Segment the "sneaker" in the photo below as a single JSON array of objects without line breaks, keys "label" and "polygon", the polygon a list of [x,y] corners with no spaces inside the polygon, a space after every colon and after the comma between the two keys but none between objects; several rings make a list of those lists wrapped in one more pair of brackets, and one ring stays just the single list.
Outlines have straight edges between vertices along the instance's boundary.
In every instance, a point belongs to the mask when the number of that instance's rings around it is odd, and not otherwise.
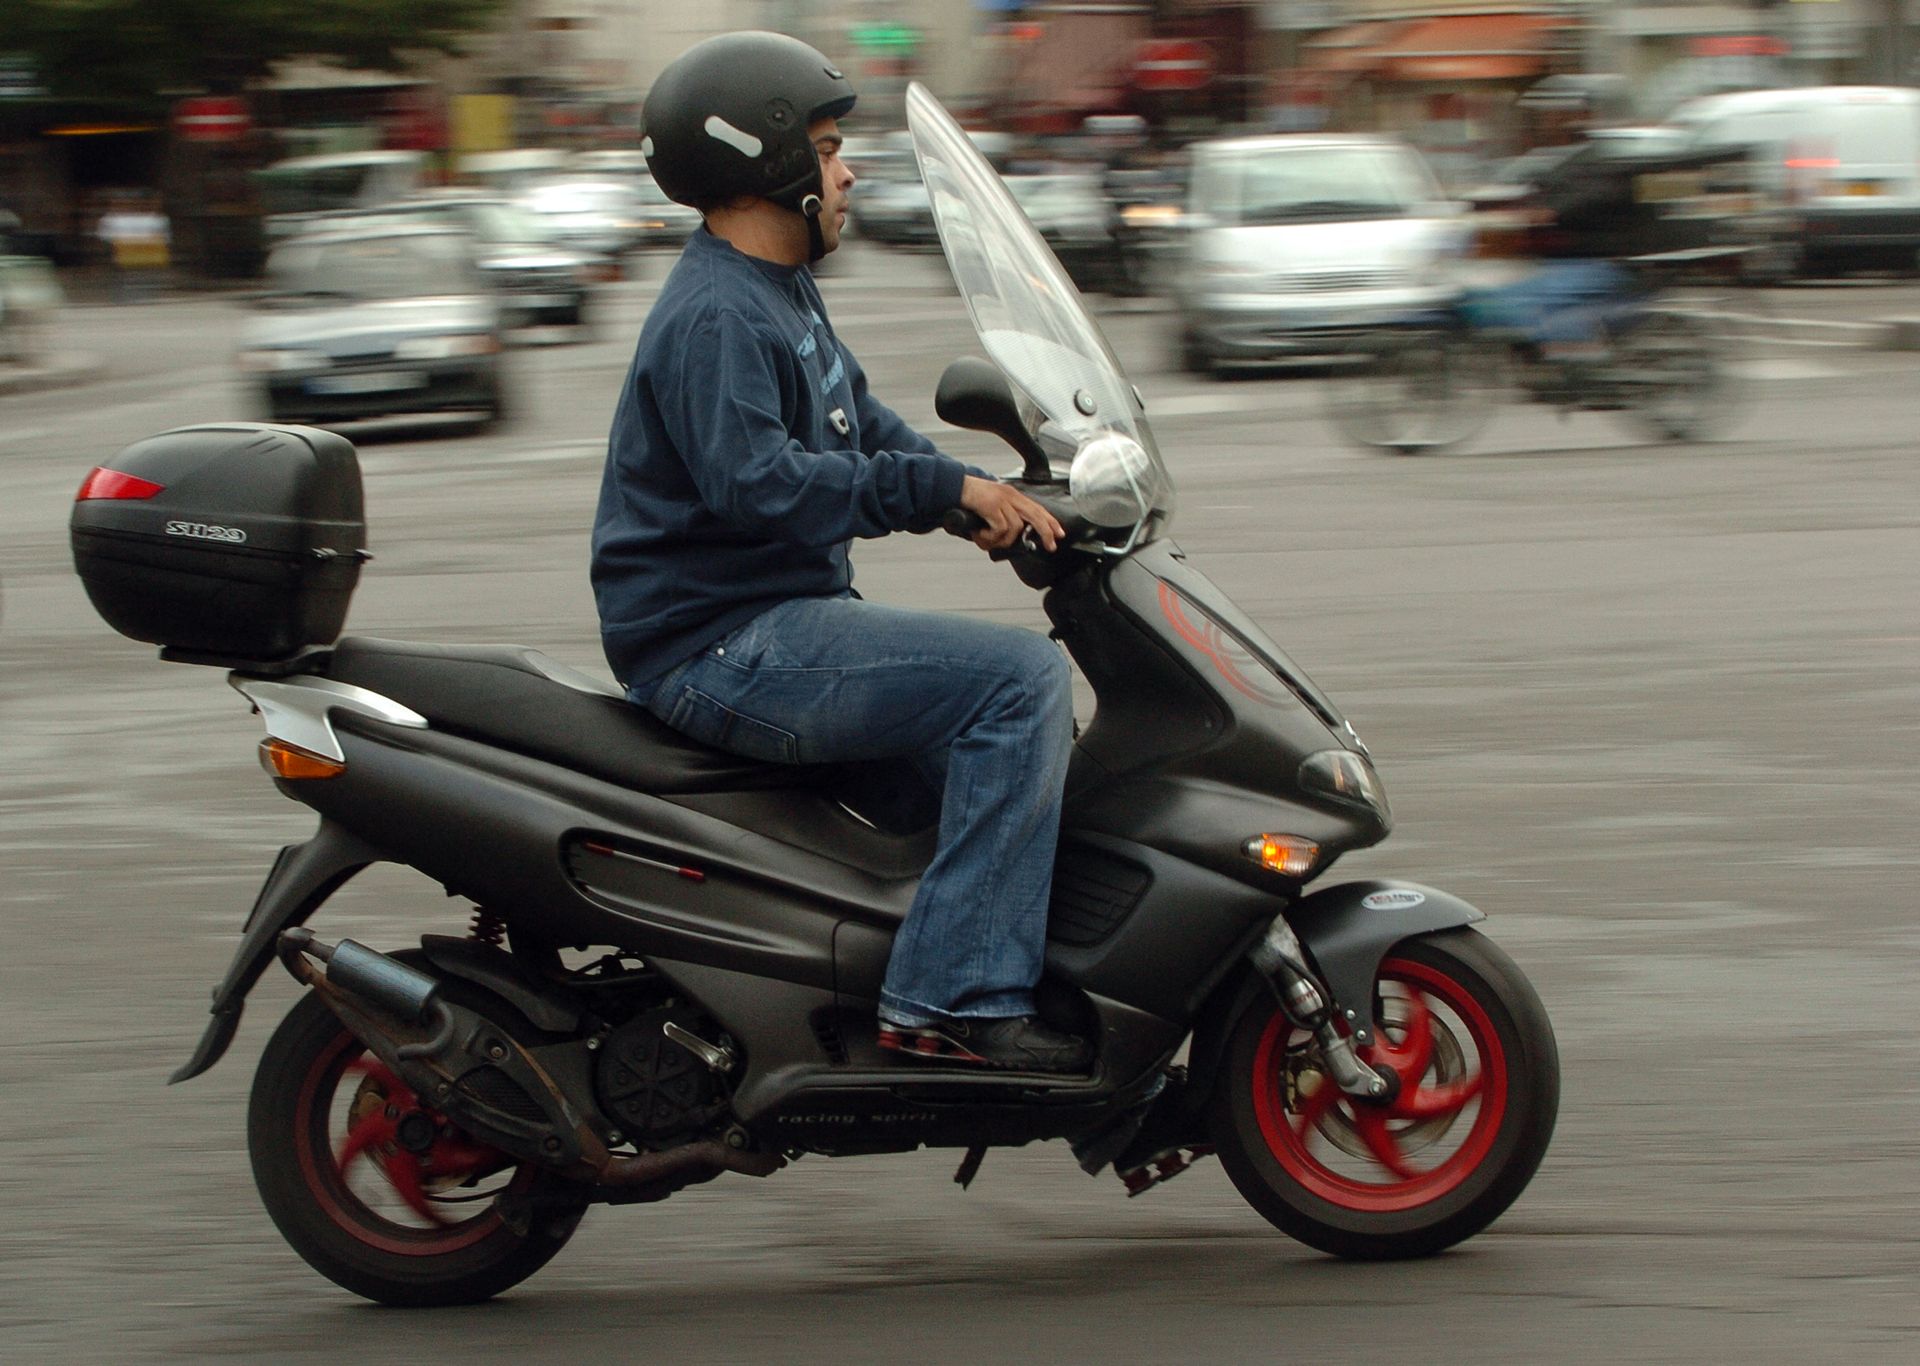
[{"label": "sneaker", "polygon": [[1026,1072],[1077,1073],[1086,1071],[1091,1059],[1091,1049],[1085,1040],[1052,1029],[1030,1016],[984,1019],[957,1019],[927,1026],[903,1026],[881,1019],[876,1040],[882,1049],[898,1052],[912,1060],[947,1061]]}]

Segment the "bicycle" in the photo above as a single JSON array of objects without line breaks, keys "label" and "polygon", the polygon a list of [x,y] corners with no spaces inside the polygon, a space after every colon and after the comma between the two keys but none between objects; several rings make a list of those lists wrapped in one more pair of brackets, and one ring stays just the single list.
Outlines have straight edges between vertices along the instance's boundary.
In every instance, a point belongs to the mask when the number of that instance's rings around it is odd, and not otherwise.
[{"label": "bicycle", "polygon": [[1713,247],[1624,258],[1625,291],[1593,307],[1597,349],[1574,352],[1545,348],[1529,330],[1491,324],[1477,294],[1465,290],[1449,308],[1361,334],[1345,349],[1343,370],[1330,382],[1328,416],[1343,435],[1358,444],[1408,455],[1446,450],[1476,437],[1504,396],[1572,411],[1617,412],[1647,439],[1674,442],[1704,439],[1734,410],[1736,391],[1727,338],[1715,325],[1713,311],[1675,293],[1678,284],[1699,282],[1712,271],[1735,266],[1742,249]]}]

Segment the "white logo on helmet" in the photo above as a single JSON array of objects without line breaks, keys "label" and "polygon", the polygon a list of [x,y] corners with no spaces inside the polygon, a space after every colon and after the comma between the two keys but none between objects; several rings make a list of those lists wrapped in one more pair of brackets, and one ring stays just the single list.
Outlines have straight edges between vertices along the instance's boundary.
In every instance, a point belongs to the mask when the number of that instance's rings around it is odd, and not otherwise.
[{"label": "white logo on helmet", "polygon": [[649,135],[648,137],[643,138],[640,148],[644,157],[651,158],[653,155],[653,141]]},{"label": "white logo on helmet", "polygon": [[748,157],[758,157],[764,149],[762,140],[729,123],[717,115],[708,117],[703,126],[709,136],[730,146]]}]

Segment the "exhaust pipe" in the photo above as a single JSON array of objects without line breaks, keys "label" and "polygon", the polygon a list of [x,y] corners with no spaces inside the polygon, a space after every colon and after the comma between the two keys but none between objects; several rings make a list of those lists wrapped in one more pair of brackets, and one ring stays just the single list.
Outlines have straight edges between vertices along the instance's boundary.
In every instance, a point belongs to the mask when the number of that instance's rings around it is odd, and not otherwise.
[{"label": "exhaust pipe", "polygon": [[295,955],[310,955],[328,965],[327,979],[336,986],[407,1022],[423,1020],[436,1002],[440,981],[376,950],[347,938],[332,946],[317,940],[310,928],[296,927],[282,933],[278,942],[283,960]]},{"label": "exhaust pipe", "polygon": [[[383,953],[347,939],[330,946],[317,940],[310,929],[297,927],[284,932],[277,943],[280,958],[294,978],[318,993],[345,1026],[417,1093],[475,1137],[512,1156],[621,1193],[621,1201],[657,1199],[727,1171],[763,1177],[786,1165],[779,1153],[751,1150],[743,1131],[658,1152],[615,1154],[588,1120],[593,1102],[578,1103],[510,1034],[472,1010],[441,1000],[439,980]],[[502,1080],[519,1089],[544,1115],[539,1122],[501,1110],[484,1099]],[[461,1083],[482,1073],[491,1073],[494,1086],[480,1092]],[[323,974],[310,959],[327,964]]]}]

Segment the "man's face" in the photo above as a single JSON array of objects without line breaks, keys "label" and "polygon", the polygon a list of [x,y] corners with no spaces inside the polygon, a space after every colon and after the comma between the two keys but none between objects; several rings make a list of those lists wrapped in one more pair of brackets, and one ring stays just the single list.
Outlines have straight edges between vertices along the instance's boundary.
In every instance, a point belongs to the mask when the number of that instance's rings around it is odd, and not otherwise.
[{"label": "man's face", "polygon": [[843,140],[835,118],[822,119],[809,127],[809,133],[820,160],[824,207],[819,221],[826,251],[831,252],[838,247],[847,217],[850,191],[855,181],[854,173],[839,156]]}]

